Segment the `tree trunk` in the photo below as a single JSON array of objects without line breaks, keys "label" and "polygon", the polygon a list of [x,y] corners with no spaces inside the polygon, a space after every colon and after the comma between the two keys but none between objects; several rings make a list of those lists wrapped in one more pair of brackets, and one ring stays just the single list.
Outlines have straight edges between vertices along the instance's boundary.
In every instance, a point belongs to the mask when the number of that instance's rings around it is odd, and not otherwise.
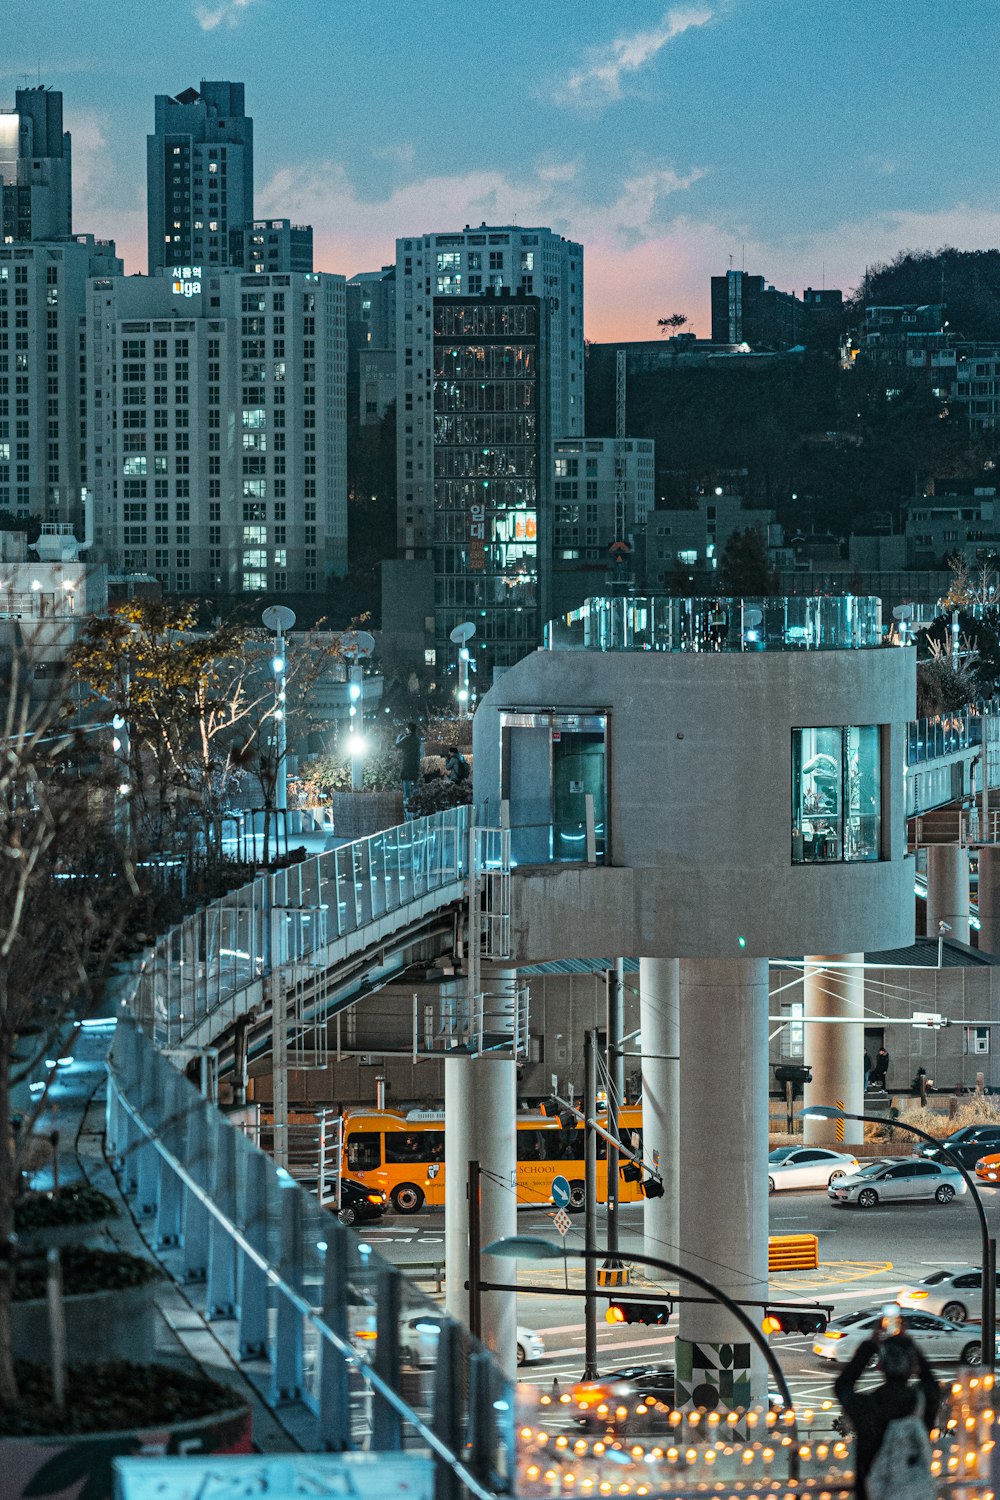
[{"label": "tree trunk", "polygon": [[13,1138],[10,1122],[10,1079],[12,1040],[4,1029],[0,1029],[0,1403],[16,1402],[18,1390],[13,1361],[11,1315],[14,1267],[14,1205],[17,1187],[17,1168]]}]

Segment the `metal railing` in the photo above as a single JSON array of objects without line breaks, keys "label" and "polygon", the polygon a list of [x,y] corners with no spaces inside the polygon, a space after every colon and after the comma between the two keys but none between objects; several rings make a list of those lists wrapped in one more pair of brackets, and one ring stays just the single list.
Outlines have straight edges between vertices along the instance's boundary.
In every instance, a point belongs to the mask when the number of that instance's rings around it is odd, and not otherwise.
[{"label": "metal railing", "polygon": [[826,596],[678,598],[666,595],[592,597],[575,610],[550,622],[545,629],[545,648],[555,650],[745,652],[785,650],[850,649],[882,645],[881,601],[878,597]]},{"label": "metal railing", "polygon": [[152,1221],[153,1237],[176,1280],[203,1286],[206,1318],[236,1320],[239,1358],[270,1361],[269,1403],[300,1399],[315,1416],[315,1450],[430,1451],[438,1464],[440,1496],[472,1495],[482,1500],[508,1490],[515,1471],[515,1394],[486,1349],[412,1284],[402,1270],[386,1262],[263,1153],[158,1052],[150,1038],[128,1020],[120,1020],[108,1060],[107,1147],[138,1214]]},{"label": "metal railing", "polygon": [[181,1046],[208,1019],[217,1018],[221,1030],[249,1007],[251,995],[269,973],[300,963],[318,971],[331,966],[339,957],[362,947],[378,923],[387,932],[460,896],[467,866],[469,808],[462,806],[429,815],[307,859],[237,889],[184,920],[158,941],[144,964],[132,1012],[159,1046]]}]

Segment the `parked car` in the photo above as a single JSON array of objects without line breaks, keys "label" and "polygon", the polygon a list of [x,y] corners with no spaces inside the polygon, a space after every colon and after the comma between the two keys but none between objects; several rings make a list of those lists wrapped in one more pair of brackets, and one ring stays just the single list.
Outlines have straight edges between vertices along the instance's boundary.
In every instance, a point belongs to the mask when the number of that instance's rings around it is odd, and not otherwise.
[{"label": "parked car", "polygon": [[991,1153],[980,1158],[975,1165],[975,1171],[978,1178],[986,1182],[1000,1182],[1000,1153]]},{"label": "parked car", "polygon": [[781,1189],[824,1187],[859,1168],[859,1162],[853,1155],[822,1148],[800,1147],[783,1147],[771,1151],[768,1158],[768,1179],[769,1195]]},{"label": "parked car", "polygon": [[[960,1266],[947,1269],[935,1270],[914,1284],[900,1288],[896,1299],[901,1306],[935,1314],[959,1325],[971,1318],[980,1319],[982,1315],[981,1269],[973,1266]],[[1000,1274],[996,1283],[1000,1289]]]},{"label": "parked car", "polygon": [[[436,1364],[440,1327],[439,1317],[431,1310],[407,1319],[403,1326],[401,1340],[411,1362],[419,1368],[431,1368]],[[533,1330],[518,1324],[516,1331],[516,1358],[518,1367],[543,1359],[545,1351],[544,1341],[541,1335]]]},{"label": "parked car", "polygon": [[[382,1191],[347,1177],[342,1177],[340,1186],[341,1198],[341,1205],[338,1216],[342,1222],[349,1225],[382,1217],[390,1206],[387,1195]],[[337,1212],[332,1201],[327,1204],[331,1211]]]},{"label": "parked car", "polygon": [[828,1195],[834,1202],[854,1204],[862,1208],[870,1208],[884,1200],[933,1200],[945,1205],[968,1190],[965,1181],[957,1170],[937,1162],[910,1158],[904,1161],[878,1161],[865,1166],[855,1174],[839,1179],[828,1188]]},{"label": "parked car", "polygon": [[[964,1127],[943,1139],[941,1145],[947,1146],[962,1165],[967,1168],[974,1168],[980,1158],[989,1153],[1000,1153],[1000,1126],[993,1124]],[[939,1145],[918,1144],[913,1155],[929,1159],[948,1161]]]},{"label": "parked car", "polygon": [[[919,1345],[929,1360],[974,1365],[981,1364],[981,1344],[968,1327],[928,1313],[903,1310],[901,1316],[902,1327]],[[856,1310],[830,1321],[825,1332],[815,1336],[813,1354],[823,1359],[841,1365],[848,1363],[860,1344],[882,1325],[882,1314],[880,1310]]]}]

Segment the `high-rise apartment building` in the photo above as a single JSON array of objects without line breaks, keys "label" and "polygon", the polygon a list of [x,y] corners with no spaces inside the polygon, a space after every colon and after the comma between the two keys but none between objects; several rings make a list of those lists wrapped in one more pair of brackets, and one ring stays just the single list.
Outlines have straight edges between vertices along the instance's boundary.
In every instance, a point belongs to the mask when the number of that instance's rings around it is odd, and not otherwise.
[{"label": "high-rise apartment building", "polygon": [[82,522],[85,475],[83,430],[85,373],[81,341],[88,276],[121,276],[123,267],[112,242],[96,242],[92,236],[82,235],[71,240],[0,244],[0,508],[21,517],[33,516],[44,522]]},{"label": "high-rise apartment building", "polygon": [[344,277],[311,273],[247,274],[190,267],[187,276],[103,278],[91,282],[88,297],[88,476],[96,497],[96,546],[113,567],[152,573],[172,592],[320,592],[329,577],[346,572],[346,318]]},{"label": "high-rise apartment building", "polygon": [[481,225],[476,229],[397,240],[396,294],[398,540],[402,558],[432,558],[435,578],[435,648],[440,672],[455,656],[448,636],[455,625],[470,620],[477,626],[472,648],[481,673],[512,664],[536,645],[550,602],[552,504],[551,438],[583,435],[583,247],[542,228]]},{"label": "high-rise apartment building", "polygon": [[254,273],[309,272],[313,271],[313,228],[308,225],[293,225],[288,218],[257,220],[230,232],[230,264]]},{"label": "high-rise apartment building", "polygon": [[553,445],[554,499],[552,613],[557,616],[579,606],[591,594],[606,592],[617,571],[633,575],[634,553],[612,553],[611,546],[616,541],[619,498],[623,506],[623,538],[632,549],[655,505],[655,445],[652,439],[588,437],[556,440]]},{"label": "high-rise apartment building", "polygon": [[226,266],[231,263],[231,231],[241,231],[254,217],[253,120],[245,114],[244,84],[221,81],[203,81],[198,89],[187,88],[176,96],[156,95],[154,133],[147,138],[148,265],[150,274],[172,265]]},{"label": "high-rise apartment building", "polygon": [[71,235],[71,138],[63,129],[63,94],[41,86],[16,90],[14,111],[0,111],[0,238],[4,243],[54,240]]},{"label": "high-rise apartment building", "polygon": [[358,273],[347,281],[347,303],[349,366],[349,411],[355,414],[360,425],[374,425],[380,422],[396,398],[396,267],[384,265],[379,271]]}]

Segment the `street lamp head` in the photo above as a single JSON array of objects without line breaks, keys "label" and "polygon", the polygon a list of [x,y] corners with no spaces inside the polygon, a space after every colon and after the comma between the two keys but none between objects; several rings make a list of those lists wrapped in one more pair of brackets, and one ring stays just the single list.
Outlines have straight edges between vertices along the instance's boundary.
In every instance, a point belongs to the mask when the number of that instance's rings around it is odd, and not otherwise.
[{"label": "street lamp head", "polygon": [[517,1234],[493,1241],[483,1248],[483,1253],[504,1258],[538,1261],[562,1258],[564,1252],[562,1247],[539,1236],[527,1234]]},{"label": "street lamp head", "polygon": [[799,1120],[840,1120],[848,1118],[846,1112],[839,1107],[831,1106],[814,1105],[798,1113]]}]

